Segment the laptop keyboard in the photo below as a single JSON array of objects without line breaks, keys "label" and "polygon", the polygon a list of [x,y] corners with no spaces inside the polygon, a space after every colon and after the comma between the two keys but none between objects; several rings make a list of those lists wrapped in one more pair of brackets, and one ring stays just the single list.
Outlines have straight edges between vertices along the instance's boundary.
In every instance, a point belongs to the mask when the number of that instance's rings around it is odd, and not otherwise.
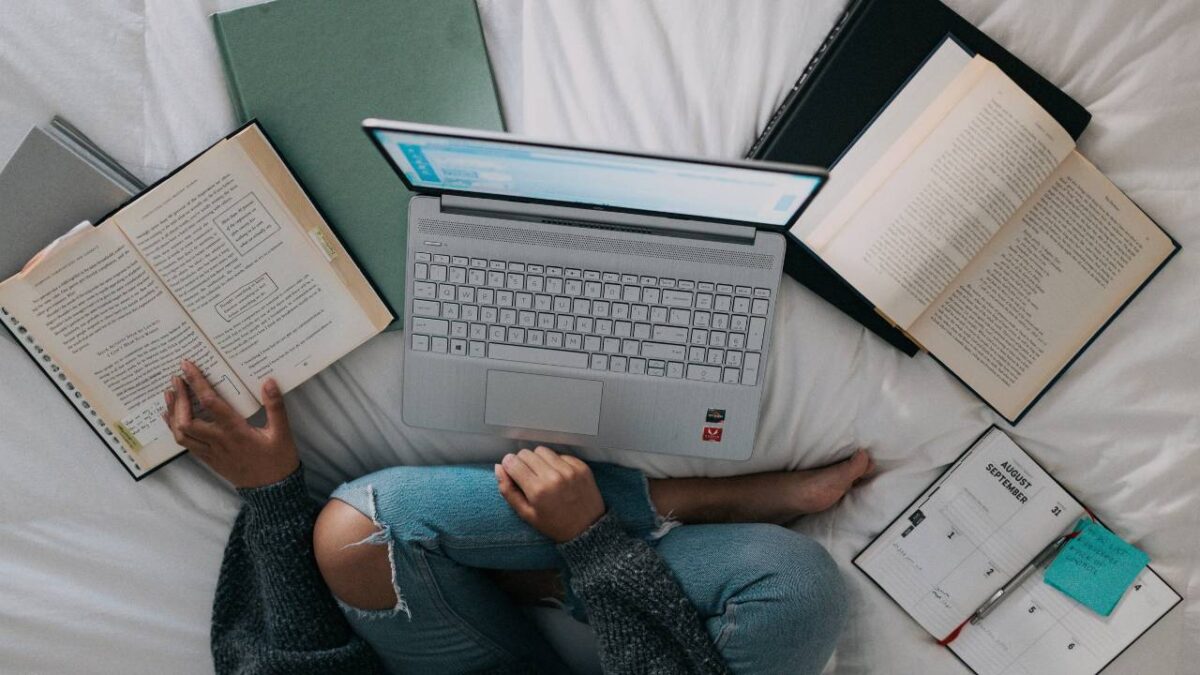
[{"label": "laptop keyboard", "polygon": [[531,264],[518,261],[471,258],[417,252],[413,267],[412,320],[407,330],[412,349],[469,358],[480,358],[717,383],[752,386],[758,382],[771,294],[770,289],[712,283],[694,279],[675,279]]}]

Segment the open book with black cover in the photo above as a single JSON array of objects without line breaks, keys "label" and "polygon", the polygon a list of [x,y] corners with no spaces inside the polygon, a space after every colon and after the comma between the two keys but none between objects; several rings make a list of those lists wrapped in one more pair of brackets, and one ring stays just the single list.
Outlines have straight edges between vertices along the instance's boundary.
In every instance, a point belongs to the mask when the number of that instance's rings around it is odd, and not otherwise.
[{"label": "open book with black cover", "polygon": [[0,283],[0,319],[137,480],[183,452],[160,417],[165,408],[162,394],[185,357],[196,364],[238,412],[249,417],[261,407],[257,396],[263,381],[273,376],[285,393],[384,329],[393,318],[256,123],[251,123],[226,137],[92,227],[83,223],[40,252],[17,274]]},{"label": "open book with black cover", "polygon": [[828,185],[789,231],[877,308],[878,312],[944,365],[1008,421],[1016,423],[1051,384],[1133,296],[1180,247],[1074,148],[1076,143],[1063,127],[995,65],[947,38],[839,161]]},{"label": "open book with black cover", "polygon": [[1108,616],[1099,615],[1045,583],[1041,569],[1028,576],[991,613],[977,623],[962,625],[985,601],[1022,571],[1046,547],[1090,513],[1001,430],[992,426],[855,558],[853,562],[931,635],[942,642],[962,626],[962,630],[946,646],[974,672],[983,675],[1054,673],[1061,675],[1089,675],[1101,671],[1182,599],[1151,567],[1145,567]]}]

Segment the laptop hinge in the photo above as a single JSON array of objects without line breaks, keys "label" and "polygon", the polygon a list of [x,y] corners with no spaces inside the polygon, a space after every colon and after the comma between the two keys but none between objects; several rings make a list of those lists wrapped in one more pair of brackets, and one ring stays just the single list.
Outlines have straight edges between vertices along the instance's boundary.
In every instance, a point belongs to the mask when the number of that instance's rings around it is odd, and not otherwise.
[{"label": "laptop hinge", "polygon": [[442,212],[469,215],[483,215],[541,222],[562,222],[587,226],[634,230],[650,230],[657,234],[733,240],[751,243],[755,240],[756,231],[755,227],[669,217],[614,212],[597,209],[540,204],[498,199],[492,199],[451,195],[440,195]]}]

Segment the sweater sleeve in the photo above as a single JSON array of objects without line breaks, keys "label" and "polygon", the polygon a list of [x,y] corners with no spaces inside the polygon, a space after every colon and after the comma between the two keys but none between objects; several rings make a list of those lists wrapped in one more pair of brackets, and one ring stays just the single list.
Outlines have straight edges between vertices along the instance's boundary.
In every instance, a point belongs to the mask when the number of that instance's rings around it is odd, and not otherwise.
[{"label": "sweater sleeve", "polygon": [[585,604],[599,643],[601,663],[605,673],[726,673],[727,669],[697,612],[657,553],[644,542],[626,534],[611,515],[606,515],[584,533],[558,547],[569,568],[572,588]]},{"label": "sweater sleeve", "polygon": [[212,647],[217,673],[338,673],[379,672],[375,654],[350,628],[318,571],[313,550],[312,529],[319,506],[307,495],[302,468],[273,486],[238,491],[244,502],[229,539],[222,564],[213,610]]}]

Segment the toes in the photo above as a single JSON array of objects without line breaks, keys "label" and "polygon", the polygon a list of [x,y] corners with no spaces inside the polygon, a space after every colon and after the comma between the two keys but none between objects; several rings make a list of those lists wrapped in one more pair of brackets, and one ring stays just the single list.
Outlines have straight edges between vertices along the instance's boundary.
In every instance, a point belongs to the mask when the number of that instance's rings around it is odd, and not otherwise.
[{"label": "toes", "polygon": [[874,470],[875,466],[874,462],[865,450],[860,448],[845,462],[851,482],[856,482],[867,476]]}]

